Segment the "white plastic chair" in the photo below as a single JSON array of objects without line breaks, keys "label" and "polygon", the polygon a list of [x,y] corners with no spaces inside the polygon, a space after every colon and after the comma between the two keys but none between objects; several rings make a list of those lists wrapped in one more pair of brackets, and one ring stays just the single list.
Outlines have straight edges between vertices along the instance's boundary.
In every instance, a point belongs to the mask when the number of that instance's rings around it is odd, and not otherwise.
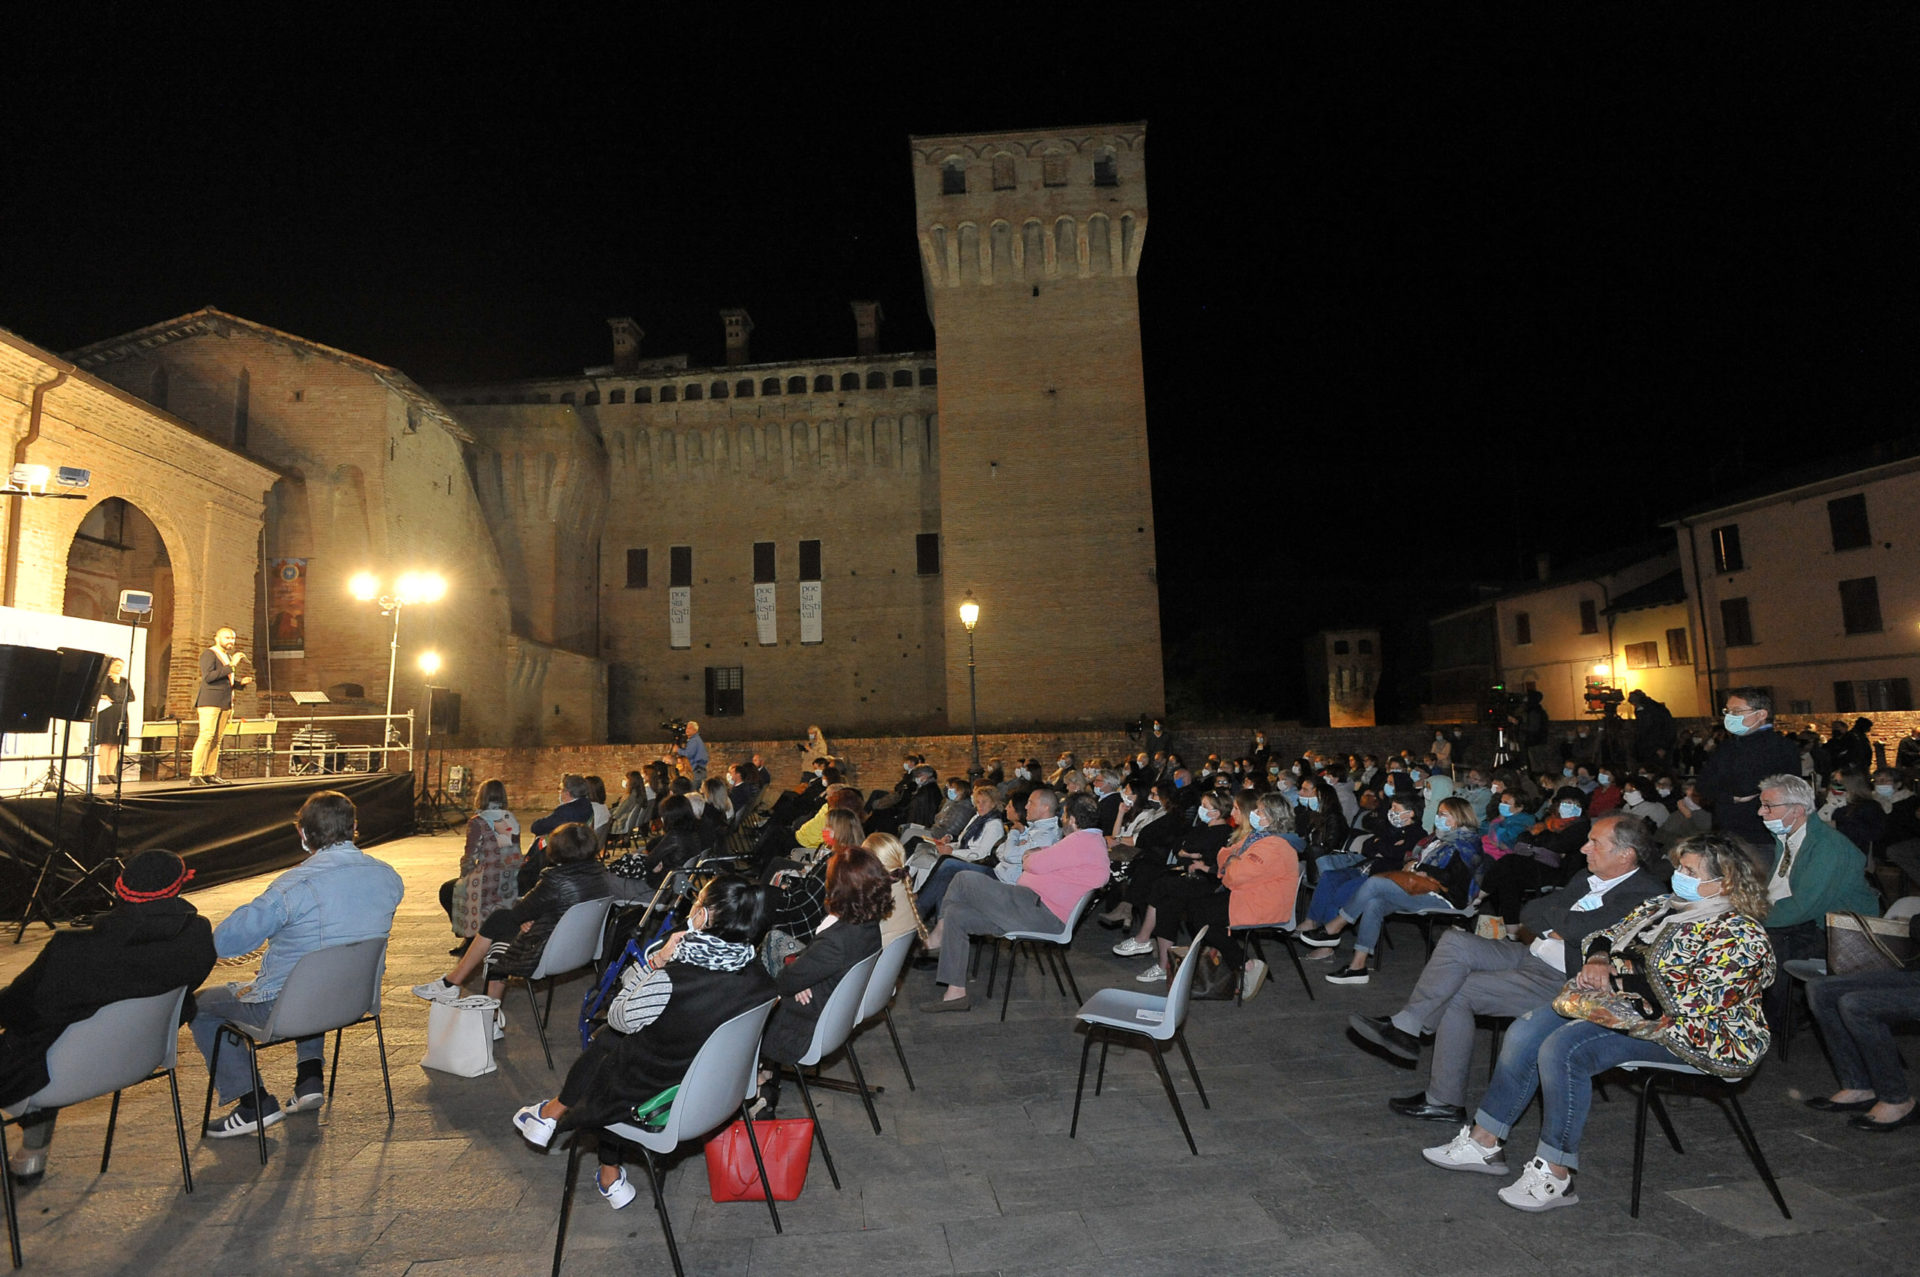
[{"label": "white plastic chair", "polygon": [[1101,1092],[1111,1033],[1118,1032],[1146,1038],[1156,1069],[1192,1153],[1197,1156],[1197,1149],[1163,1058],[1161,1044],[1170,1040],[1177,1043],[1204,1107],[1211,1109],[1183,1033],[1191,989],[1204,949],[1204,939],[1210,927],[1202,927],[1192,940],[1187,959],[1181,962],[1164,997],[1127,990],[1109,989],[1098,992],[1081,1007],[1076,1018],[1089,1026],[1080,1064],[1070,1138],[1076,1137],[1087,1059],[1096,1031],[1102,1039],[1102,1055],[1096,1079],[1096,1098]]},{"label": "white plastic chair", "polygon": [[[762,1031],[778,999],[771,999],[730,1019],[715,1029],[689,1066],[660,1130],[654,1131],[619,1122],[602,1128],[602,1133],[641,1149],[649,1182],[676,1274],[684,1274],[662,1189],[663,1171],[657,1166],[654,1154],[667,1154],[684,1142],[701,1138],[736,1114],[745,1121],[776,1232],[783,1231],[745,1101],[756,1092],[756,1068]],[[571,1143],[552,1268],[554,1277],[560,1273],[571,1206],[583,1142],[576,1137]]]},{"label": "white plastic chair", "polygon": [[[603,956],[607,914],[615,902],[610,896],[574,904],[563,914],[546,942],[534,971],[523,978],[539,1039],[549,1070],[554,1067],[546,1029],[551,1010],[556,978],[599,962]],[[546,1004],[543,1012],[534,993],[534,984],[543,979],[548,981]],[[523,977],[505,976],[508,982]]]},{"label": "white plastic chair", "polygon": [[[877,1015],[883,1018],[910,1090],[915,1088],[890,1011],[908,955],[917,933],[909,930],[885,946],[878,958],[855,1015],[854,1023],[858,1027]],[[881,1128],[870,1102],[868,1107],[875,1134],[881,1133]],[[853,1038],[849,1037],[846,1047],[851,1062],[856,1061]]]},{"label": "white plastic chair", "polygon": [[[815,1023],[814,1035],[808,1050],[794,1066],[776,1065],[781,1068],[791,1067],[799,1086],[809,1117],[814,1122],[814,1138],[820,1148],[834,1186],[838,1191],[840,1183],[808,1085],[805,1071],[848,1044],[858,1009],[881,955],[877,953],[852,966],[833,990]],[[849,1052],[849,1060],[859,1092],[877,1132],[878,1122],[857,1058]]]},{"label": "white plastic chair", "polygon": [[170,1085],[185,1193],[193,1190],[176,1074],[178,1029],[187,988],[183,986],[170,992],[112,1002],[85,1019],[68,1026],[48,1049],[46,1064],[50,1082],[18,1105],[0,1124],[0,1172],[13,1268],[22,1265],[12,1174],[3,1126],[20,1124],[30,1115],[111,1094],[112,1100],[100,1167],[102,1175],[108,1171],[121,1090],[165,1075]]},{"label": "white plastic chair", "polygon": [[[335,1032],[333,1067],[328,1078],[328,1103],[337,1083],[342,1030],[370,1020],[375,1027],[389,1119],[395,1118],[381,1022],[381,987],[388,937],[378,937],[314,950],[298,960],[282,988],[266,1025],[257,1027],[226,1020],[218,1029],[208,1067],[208,1084],[201,1128],[203,1134],[211,1109],[218,1057],[225,1041],[248,1050],[255,1113],[264,1111],[264,1093],[258,1069],[258,1051],[264,1047]],[[264,1121],[255,1124],[261,1164],[268,1160]]]},{"label": "white plastic chair", "polygon": [[[1010,999],[1011,985],[1021,946],[1026,945],[1034,952],[1037,964],[1044,960],[1052,971],[1058,989],[1064,997],[1070,991],[1075,1002],[1081,999],[1067,958],[1078,923],[1100,888],[1094,888],[1082,895],[1058,931],[1011,931],[1000,934],[999,939],[1010,942],[1007,982],[1003,989],[1003,1002],[1000,1020],[1005,1020]],[[990,1000],[999,958],[997,946],[990,967],[985,996]],[[1066,984],[1060,983],[1064,971]]]},{"label": "white plastic chair", "polygon": [[1684,1152],[1668,1116],[1655,1091],[1662,1074],[1699,1077],[1716,1083],[1730,1106],[1729,1116],[1737,1136],[1784,1218],[1792,1217],[1739,1102],[1736,1081],[1717,1077],[1674,1059],[1670,1061],[1630,1061],[1617,1066],[1624,1073],[1645,1073],[1637,1112],[1630,1216],[1638,1218],[1641,1193],[1647,1111],[1651,1107],[1676,1154]]}]

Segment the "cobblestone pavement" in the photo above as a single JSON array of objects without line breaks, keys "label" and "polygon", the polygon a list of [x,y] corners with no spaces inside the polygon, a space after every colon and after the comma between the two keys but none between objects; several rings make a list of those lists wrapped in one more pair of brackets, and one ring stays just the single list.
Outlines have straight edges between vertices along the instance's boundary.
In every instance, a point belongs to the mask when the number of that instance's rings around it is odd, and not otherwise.
[{"label": "cobblestone pavement", "polygon": [[[1419,971],[1421,943],[1413,926],[1392,925],[1384,969],[1368,987],[1329,987],[1310,962],[1311,1003],[1282,954],[1270,985],[1250,1004],[1197,1003],[1188,1032],[1212,1108],[1203,1110],[1184,1069],[1172,1067],[1200,1153],[1190,1157],[1146,1055],[1116,1048],[1101,1097],[1087,1096],[1077,1140],[1066,1137],[1081,1045],[1067,999],[1023,964],[1005,1023],[989,1010],[930,1018],[911,1008],[932,994],[930,972],[910,970],[896,1018],[918,1089],[908,1092],[882,1028],[866,1034],[861,1055],[885,1131],[875,1137],[855,1095],[826,1094],[820,1104],[844,1186],[835,1192],[817,1155],[803,1197],[782,1209],[783,1236],[758,1204],[712,1204],[698,1152],[674,1163],[665,1191],[689,1274],[1159,1274],[1539,1274],[1610,1277],[1683,1263],[1722,1274],[1897,1271],[1898,1222],[1920,1216],[1920,1130],[1871,1137],[1797,1102],[1833,1086],[1817,1042],[1803,1029],[1787,1064],[1773,1057],[1747,1091],[1746,1107],[1795,1213],[1790,1222],[1774,1211],[1718,1106],[1694,1098],[1668,1101],[1685,1155],[1651,1135],[1641,1218],[1628,1217],[1634,1104],[1627,1084],[1614,1084],[1589,1125],[1577,1207],[1531,1217],[1497,1201],[1498,1179],[1435,1171],[1418,1154],[1453,1131],[1392,1116],[1384,1099],[1418,1089],[1423,1076],[1355,1044],[1345,1017],[1394,1010]],[[530,1150],[508,1124],[513,1109],[555,1091],[516,989],[496,1073],[470,1081],[421,1070],[426,1011],[407,989],[447,967],[450,938],[435,895],[459,857],[455,836],[409,838],[377,849],[407,878],[387,972],[385,1031],[398,1117],[387,1123],[371,1029],[348,1033],[334,1104],[271,1128],[265,1169],[250,1140],[190,1141],[196,1191],[182,1194],[165,1086],[152,1083],[125,1094],[110,1173],[97,1173],[108,1102],[85,1103],[64,1114],[45,1180],[19,1195],[22,1243],[29,1271],[124,1275],[365,1273],[486,1277],[548,1271],[565,1162]],[[671,1272],[645,1191],[618,1214],[584,1191],[569,1229],[568,1271]],[[1113,934],[1087,923],[1071,957],[1082,993],[1133,982],[1145,961],[1111,956]],[[585,976],[559,986],[552,1034],[561,1071],[578,1051],[572,1024]],[[259,889],[260,879],[195,893],[195,905],[215,920]],[[180,1088],[192,1122],[204,1094],[205,1069],[183,1033]],[[0,945],[0,977],[18,972],[47,933],[36,926],[25,946]],[[270,1087],[291,1090],[291,1051],[268,1054]],[[1518,1129],[1511,1164],[1531,1154],[1536,1117]]]}]

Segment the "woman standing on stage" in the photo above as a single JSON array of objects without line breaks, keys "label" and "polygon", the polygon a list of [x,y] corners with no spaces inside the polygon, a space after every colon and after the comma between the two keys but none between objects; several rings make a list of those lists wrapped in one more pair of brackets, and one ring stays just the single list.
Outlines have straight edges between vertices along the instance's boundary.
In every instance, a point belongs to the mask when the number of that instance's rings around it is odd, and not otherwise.
[{"label": "woman standing on stage", "polygon": [[110,662],[94,720],[94,740],[97,766],[96,774],[103,783],[118,774],[128,730],[128,705],[137,699],[126,676],[126,664],[123,658],[113,658]]}]

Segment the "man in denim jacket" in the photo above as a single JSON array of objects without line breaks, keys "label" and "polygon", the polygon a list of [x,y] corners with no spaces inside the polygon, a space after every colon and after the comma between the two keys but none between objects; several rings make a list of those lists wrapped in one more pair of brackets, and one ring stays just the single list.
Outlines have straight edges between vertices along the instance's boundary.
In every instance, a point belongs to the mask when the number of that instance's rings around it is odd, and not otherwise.
[{"label": "man in denim jacket", "polygon": [[[268,946],[254,981],[210,986],[199,991],[192,1031],[203,1056],[212,1057],[216,1035],[223,1020],[263,1027],[272,1015],[279,992],[299,958],[315,950],[390,935],[394,913],[404,894],[402,879],[391,866],[360,851],[353,843],[357,817],[351,799],[337,791],[322,791],[306,799],[295,821],[307,860],[277,877],[260,896],[233,912],[213,930],[216,953],[225,960]],[[217,1139],[245,1135],[283,1119],[282,1104],[271,1095],[263,1096],[263,1111],[255,1111],[247,1052],[229,1042],[221,1049],[214,1081],[223,1103],[237,1101],[234,1108],[209,1124],[206,1134]],[[324,1102],[323,1035],[298,1040],[296,1089],[284,1109],[299,1112],[317,1108]]]}]

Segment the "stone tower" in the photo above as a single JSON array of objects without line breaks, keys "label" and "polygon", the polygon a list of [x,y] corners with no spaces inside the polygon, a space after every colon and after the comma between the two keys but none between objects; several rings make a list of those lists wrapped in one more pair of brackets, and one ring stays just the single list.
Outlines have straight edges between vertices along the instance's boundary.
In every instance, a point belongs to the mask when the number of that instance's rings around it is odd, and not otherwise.
[{"label": "stone tower", "polygon": [[956,611],[969,594],[979,603],[979,708],[982,725],[1112,719],[1163,709],[1163,682],[1136,278],[1147,219],[1144,122],[1061,131],[1028,131],[911,139],[923,280],[936,334],[948,718],[957,727],[968,721],[967,638]]}]

